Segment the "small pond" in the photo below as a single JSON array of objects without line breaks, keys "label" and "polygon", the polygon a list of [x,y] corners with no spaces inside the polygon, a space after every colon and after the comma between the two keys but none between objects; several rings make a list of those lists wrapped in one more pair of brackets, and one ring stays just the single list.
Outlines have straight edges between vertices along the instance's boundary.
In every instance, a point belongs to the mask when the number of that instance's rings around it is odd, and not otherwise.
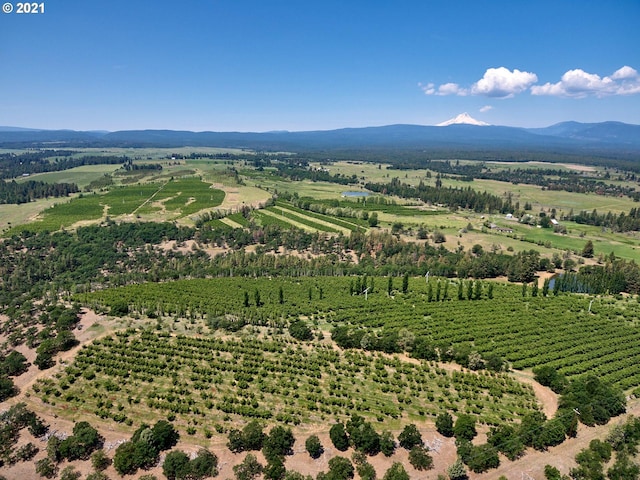
[{"label": "small pond", "polygon": [[344,197],[366,197],[370,195],[370,193],[365,191],[345,191],[340,194]]}]

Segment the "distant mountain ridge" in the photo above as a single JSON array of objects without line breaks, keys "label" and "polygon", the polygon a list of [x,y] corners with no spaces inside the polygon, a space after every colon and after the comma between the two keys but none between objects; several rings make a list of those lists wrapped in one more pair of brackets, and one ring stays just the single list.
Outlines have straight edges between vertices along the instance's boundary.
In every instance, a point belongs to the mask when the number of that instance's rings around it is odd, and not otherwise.
[{"label": "distant mountain ridge", "polygon": [[358,149],[404,149],[409,150],[439,148],[488,149],[523,149],[545,151],[555,149],[576,151],[611,150],[622,150],[640,153],[640,126],[618,122],[587,123],[564,122],[543,128],[524,128],[489,125],[468,124],[469,120],[481,123],[462,113],[445,126],[428,126],[400,124],[383,126],[314,131],[230,132],[201,132],[166,130],[130,130],[113,132],[58,130],[35,130],[16,127],[0,127],[0,147],[7,148],[39,147],[43,148],[84,147],[164,147],[203,146],[252,149],[269,151],[280,150],[299,151],[303,150],[328,151]]}]

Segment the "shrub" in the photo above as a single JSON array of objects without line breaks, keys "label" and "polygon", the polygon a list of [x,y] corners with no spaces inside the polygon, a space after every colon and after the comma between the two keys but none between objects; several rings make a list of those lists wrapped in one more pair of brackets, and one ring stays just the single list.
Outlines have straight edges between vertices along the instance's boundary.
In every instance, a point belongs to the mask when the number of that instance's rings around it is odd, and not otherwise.
[{"label": "shrub", "polygon": [[168,453],[162,466],[163,474],[170,480],[181,479],[186,477],[189,473],[189,458],[183,451],[177,450]]},{"label": "shrub", "polygon": [[447,471],[448,477],[449,475],[450,480],[467,480],[468,478],[467,472],[464,464],[459,457],[453,464],[448,467]]},{"label": "shrub", "polygon": [[395,453],[396,446],[395,441],[391,432],[385,431],[380,435],[380,449],[387,458]]},{"label": "shrub", "polygon": [[234,466],[233,470],[236,480],[252,480],[261,474],[263,470],[263,466],[259,463],[255,455],[251,454],[247,454],[243,461],[239,464]]},{"label": "shrub", "polygon": [[[94,472],[87,475],[86,480],[109,480],[109,477],[104,473],[100,471],[96,472]],[[139,480],[143,479],[142,478],[141,476]]]},{"label": "shrub", "polygon": [[330,430],[330,438],[335,448],[341,451],[346,451],[349,446],[349,439],[342,423],[337,423],[332,426]]},{"label": "shrub", "polygon": [[355,470],[350,460],[344,457],[337,456],[330,459],[328,463],[329,467],[328,477],[332,480],[346,480],[354,478]]},{"label": "shrub", "polygon": [[52,460],[46,457],[37,461],[35,465],[36,467],[36,473],[41,476],[47,478],[54,478],[57,474],[58,468],[52,461]]},{"label": "shrub", "polygon": [[292,448],[295,442],[294,437],[290,428],[285,428],[281,426],[275,426],[270,431],[269,435],[264,438],[263,445],[263,453],[268,461],[269,460],[277,458],[282,458],[286,455],[291,455],[293,452]]},{"label": "shrub", "polygon": [[430,469],[433,467],[433,458],[429,455],[428,450],[421,446],[414,446],[409,453],[409,462],[415,469],[420,471]]},{"label": "shrub", "polygon": [[81,473],[76,470],[75,470],[75,466],[69,465],[62,470],[60,474],[60,480],[79,480],[81,476]]},{"label": "shrub", "polygon": [[384,475],[383,480],[411,480],[403,465],[399,462],[394,462]]},{"label": "shrub", "polygon": [[411,450],[415,446],[423,444],[423,439],[415,424],[410,424],[405,426],[403,430],[398,437],[399,445],[407,450]]},{"label": "shrub", "polygon": [[453,431],[456,438],[461,439],[472,440],[477,434],[475,427],[475,418],[470,415],[462,414],[458,416],[455,422]]},{"label": "shrub", "polygon": [[324,451],[323,447],[317,435],[312,435],[308,437],[305,443],[305,447],[311,458],[316,459],[320,457]]},{"label": "shrub", "polygon": [[452,416],[447,412],[442,413],[437,416],[435,424],[437,431],[442,435],[446,437],[453,437],[454,433],[453,427],[454,425]]},{"label": "shrub", "polygon": [[108,458],[104,450],[99,450],[92,454],[91,459],[91,463],[93,468],[97,471],[102,471],[106,469],[111,463],[111,459]]}]

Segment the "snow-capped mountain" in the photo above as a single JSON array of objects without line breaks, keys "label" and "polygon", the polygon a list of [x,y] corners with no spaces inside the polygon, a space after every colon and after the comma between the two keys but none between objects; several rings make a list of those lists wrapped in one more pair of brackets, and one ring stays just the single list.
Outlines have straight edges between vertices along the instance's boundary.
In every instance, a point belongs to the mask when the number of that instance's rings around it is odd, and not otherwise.
[{"label": "snow-capped mountain", "polygon": [[481,126],[489,126],[489,124],[485,122],[480,121],[473,118],[466,112],[460,114],[453,118],[441,123],[440,123],[435,126],[446,126],[460,124],[472,125]]}]

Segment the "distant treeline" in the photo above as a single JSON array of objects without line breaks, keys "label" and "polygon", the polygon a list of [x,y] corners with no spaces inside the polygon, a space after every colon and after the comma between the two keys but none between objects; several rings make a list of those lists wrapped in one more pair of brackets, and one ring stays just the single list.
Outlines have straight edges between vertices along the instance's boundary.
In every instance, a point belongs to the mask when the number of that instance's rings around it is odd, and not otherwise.
[{"label": "distant treeline", "polygon": [[[611,184],[599,179],[586,176],[580,172],[548,168],[544,169],[538,168],[510,168],[493,171],[483,162],[471,164],[463,164],[459,162],[427,160],[418,164],[414,163],[405,163],[391,166],[391,169],[405,170],[414,169],[426,169],[440,173],[445,178],[450,175],[454,175],[459,179],[466,181],[472,181],[478,179],[496,180],[516,184],[526,184],[540,186],[549,190],[558,190],[581,193],[595,193],[600,195],[617,196],[624,195],[632,198],[636,201],[640,200],[640,193],[632,187]],[[626,180],[635,181],[636,177],[633,173],[625,176]],[[604,176],[605,180],[611,178],[608,172]]]},{"label": "distant treeline", "polygon": [[617,170],[640,172],[640,165],[638,153],[620,150],[614,151],[592,151],[588,153],[578,153],[574,151],[550,150],[528,150],[524,149],[514,150],[507,148],[502,149],[462,148],[457,146],[428,149],[386,149],[380,148],[370,149],[336,150],[317,152],[301,152],[296,156],[315,162],[339,161],[343,160],[360,161],[371,163],[391,164],[395,166],[410,164],[424,168],[427,161],[432,160],[462,160],[520,162],[536,161],[554,163],[574,163],[584,165],[595,165],[608,167]]},{"label": "distant treeline", "polygon": [[605,227],[617,232],[640,231],[640,208],[632,208],[627,215],[623,212],[617,215],[610,212],[606,214],[599,214],[595,209],[591,212],[582,211],[574,215],[572,211],[562,219],[573,221],[582,224]]},{"label": "distant treeline", "polygon": [[157,163],[152,164],[146,163],[133,163],[133,160],[129,158],[123,165],[124,170],[129,171],[143,171],[152,170],[161,171],[163,168],[161,164]]},{"label": "distant treeline", "polygon": [[305,179],[313,181],[321,181],[335,183],[343,185],[356,184],[358,180],[355,174],[349,177],[338,173],[333,175],[323,169],[312,169],[288,165],[278,164],[277,169],[278,175],[291,180],[296,181]]},{"label": "distant treeline", "polygon": [[85,165],[110,164],[124,164],[131,160],[126,156],[120,156],[108,155],[104,156],[96,155],[87,155],[77,158],[71,157],[78,152],[63,150],[37,150],[19,154],[11,153],[0,154],[0,179],[12,178],[21,176],[27,174],[31,174],[66,170],[72,168]]},{"label": "distant treeline", "polygon": [[416,187],[403,183],[397,178],[393,178],[390,182],[385,184],[371,183],[365,184],[365,188],[373,192],[398,196],[402,198],[419,199],[425,202],[444,205],[452,209],[460,208],[473,210],[477,212],[491,212],[512,213],[514,208],[509,197],[504,201],[501,197],[485,192],[479,192],[469,187],[463,189],[459,188],[444,188],[440,186],[428,186],[422,182]]},{"label": "distant treeline", "polygon": [[60,183],[54,184],[31,180],[21,183],[15,181],[7,182],[0,179],[0,204],[23,204],[40,198],[59,197],[69,196],[69,194],[78,192],[79,188],[76,184],[68,183]]}]

